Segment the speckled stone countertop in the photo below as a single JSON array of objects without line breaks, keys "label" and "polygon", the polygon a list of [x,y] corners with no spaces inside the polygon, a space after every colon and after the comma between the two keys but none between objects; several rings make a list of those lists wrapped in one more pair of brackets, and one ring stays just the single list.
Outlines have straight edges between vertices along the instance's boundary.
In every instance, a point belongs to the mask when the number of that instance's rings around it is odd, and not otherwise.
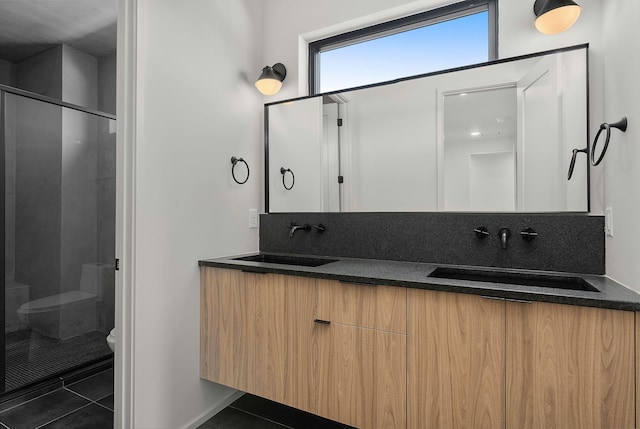
[{"label": "speckled stone countertop", "polygon": [[599,292],[545,287],[440,278],[428,277],[437,267],[464,268],[476,270],[492,270],[492,267],[476,267],[380,260],[344,258],[281,254],[267,254],[294,257],[306,257],[314,259],[325,259],[335,261],[316,267],[236,260],[233,258],[258,255],[254,253],[198,261],[200,266],[233,269],[249,272],[272,273],[318,278],[353,283],[385,285],[481,295],[487,297],[526,301],[537,301],[634,311],[640,311],[640,295],[605,276],[525,270],[519,270],[499,268],[495,271],[530,275],[543,274],[582,278]]}]

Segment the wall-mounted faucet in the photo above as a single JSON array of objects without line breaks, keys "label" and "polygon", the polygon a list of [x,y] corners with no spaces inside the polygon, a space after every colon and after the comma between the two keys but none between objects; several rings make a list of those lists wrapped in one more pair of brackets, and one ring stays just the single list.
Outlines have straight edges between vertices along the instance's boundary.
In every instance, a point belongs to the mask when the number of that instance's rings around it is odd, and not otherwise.
[{"label": "wall-mounted faucet", "polygon": [[502,249],[507,249],[508,247],[508,240],[511,234],[509,228],[503,227],[498,232],[500,238],[501,244]]},{"label": "wall-mounted faucet", "polygon": [[300,225],[293,223],[291,223],[288,228],[289,228],[289,238],[293,238],[296,231],[300,229],[302,230],[309,231],[312,227],[308,224]]}]

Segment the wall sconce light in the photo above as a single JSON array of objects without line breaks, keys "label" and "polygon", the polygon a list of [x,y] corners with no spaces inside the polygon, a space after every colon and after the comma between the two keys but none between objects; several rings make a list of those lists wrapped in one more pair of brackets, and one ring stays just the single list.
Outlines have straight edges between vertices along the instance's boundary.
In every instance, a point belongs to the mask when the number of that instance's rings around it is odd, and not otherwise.
[{"label": "wall sconce light", "polygon": [[544,34],[558,34],[570,28],[577,20],[581,12],[581,8],[578,4],[571,0],[535,0],[534,7],[534,13],[536,17],[534,24],[537,30]]},{"label": "wall sconce light", "polygon": [[286,76],[286,67],[281,63],[275,63],[272,67],[268,66],[264,67],[261,74],[255,84],[256,88],[264,95],[274,95],[282,88],[282,83]]}]

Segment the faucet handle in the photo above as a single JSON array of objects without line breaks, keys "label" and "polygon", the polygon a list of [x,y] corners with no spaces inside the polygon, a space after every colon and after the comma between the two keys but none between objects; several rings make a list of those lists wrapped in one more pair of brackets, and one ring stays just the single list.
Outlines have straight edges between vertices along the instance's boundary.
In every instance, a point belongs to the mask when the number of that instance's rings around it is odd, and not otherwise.
[{"label": "faucet handle", "polygon": [[528,227],[520,232],[521,237],[526,241],[531,241],[536,238],[539,234],[534,230],[532,228]]},{"label": "faucet handle", "polygon": [[489,236],[490,234],[488,230],[485,226],[481,226],[473,229],[474,232],[479,239],[483,239]]},{"label": "faucet handle", "polygon": [[321,223],[318,224],[313,227],[315,229],[317,233],[322,233],[326,231],[326,227]]}]

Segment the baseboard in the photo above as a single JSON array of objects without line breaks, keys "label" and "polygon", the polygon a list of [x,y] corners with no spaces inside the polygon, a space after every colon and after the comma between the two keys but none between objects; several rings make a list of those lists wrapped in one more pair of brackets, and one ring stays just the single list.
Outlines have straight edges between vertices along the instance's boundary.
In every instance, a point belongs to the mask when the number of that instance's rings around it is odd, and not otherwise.
[{"label": "baseboard", "polygon": [[243,396],[246,392],[238,391],[234,391],[226,397],[214,405],[206,411],[184,426],[180,429],[195,429],[228,406],[236,400]]}]

